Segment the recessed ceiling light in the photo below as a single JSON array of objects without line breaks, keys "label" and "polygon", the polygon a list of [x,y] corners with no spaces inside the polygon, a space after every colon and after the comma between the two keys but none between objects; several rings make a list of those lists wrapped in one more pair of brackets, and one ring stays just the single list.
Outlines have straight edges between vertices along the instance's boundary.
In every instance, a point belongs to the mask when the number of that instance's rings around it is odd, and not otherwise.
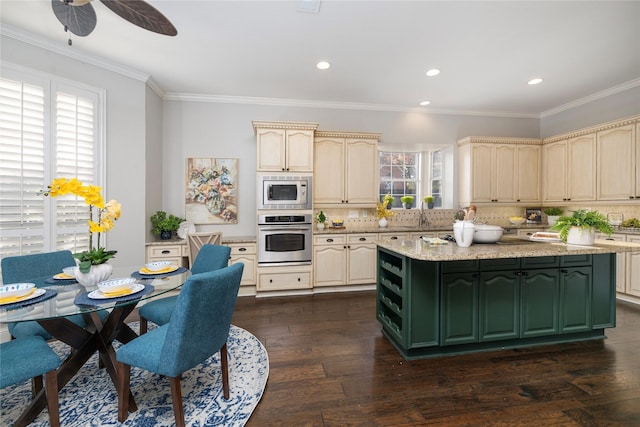
[{"label": "recessed ceiling light", "polygon": [[540,83],[544,80],[541,78],[534,78],[527,83],[530,85],[535,85]]},{"label": "recessed ceiling light", "polygon": [[424,106],[428,105],[432,102],[428,101],[423,101],[419,103],[419,105]]},{"label": "recessed ceiling light", "polygon": [[329,62],[325,61],[321,61],[316,64],[316,66],[317,68],[323,70],[329,69],[331,65],[330,64]]},{"label": "recessed ceiling light", "polygon": [[440,72],[440,70],[436,69],[431,69],[426,72],[426,74],[427,76],[432,77],[438,75]]}]

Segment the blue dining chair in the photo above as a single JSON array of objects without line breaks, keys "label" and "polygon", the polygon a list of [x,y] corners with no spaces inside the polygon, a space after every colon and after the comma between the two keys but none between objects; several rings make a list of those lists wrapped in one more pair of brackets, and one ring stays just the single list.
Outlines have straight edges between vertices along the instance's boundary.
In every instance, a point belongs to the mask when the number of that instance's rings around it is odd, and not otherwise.
[{"label": "blue dining chair", "polygon": [[[191,270],[192,274],[198,274],[217,270],[226,267],[230,258],[231,248],[227,246],[209,244],[205,244],[201,248],[194,261]],[[177,295],[150,301],[139,308],[140,322],[140,334],[146,333],[148,328],[148,320],[160,326],[168,323],[174,308],[177,299]]]},{"label": "blue dining chair", "polygon": [[[65,250],[61,251],[6,257],[0,261],[3,283],[5,284],[25,282],[34,283],[37,287],[41,287],[45,285],[45,280],[61,272],[63,268],[77,265],[71,251]],[[8,329],[12,337],[17,338],[36,335],[48,340],[53,337],[35,321],[8,323]],[[85,322],[80,315],[76,315],[69,318],[76,323],[84,326]]]},{"label": "blue dining chair", "polygon": [[13,340],[0,344],[0,388],[4,388],[10,385],[32,379],[32,395],[35,396],[43,387],[42,375],[45,375],[45,389],[50,423],[52,427],[60,426],[59,418],[57,368],[61,364],[58,356],[46,343],[41,336],[30,336]]},{"label": "blue dining chair", "polygon": [[169,322],[123,345],[116,353],[118,376],[118,421],[123,422],[127,419],[129,410],[130,376],[131,365],[169,378],[176,426],[181,427],[185,425],[180,381],[180,375],[200,364],[219,351],[220,355],[224,399],[229,399],[227,340],[239,290],[244,264],[237,263],[222,269],[193,275],[187,281],[179,294]]}]

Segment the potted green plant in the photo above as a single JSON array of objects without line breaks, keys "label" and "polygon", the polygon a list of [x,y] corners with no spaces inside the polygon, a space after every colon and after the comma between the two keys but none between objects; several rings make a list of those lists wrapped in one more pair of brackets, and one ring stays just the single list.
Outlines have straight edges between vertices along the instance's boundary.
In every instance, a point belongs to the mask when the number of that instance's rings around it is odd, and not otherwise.
[{"label": "potted green plant", "polygon": [[164,240],[170,239],[180,226],[180,224],[186,220],[172,214],[168,215],[163,211],[158,211],[150,217],[150,219],[152,226],[152,234],[159,237]]},{"label": "potted green plant", "polygon": [[543,209],[544,213],[547,215],[547,219],[549,226],[553,226],[557,221],[559,217],[559,216],[563,214],[563,209],[558,207],[548,207]]},{"label": "potted green plant", "polygon": [[608,221],[606,216],[596,211],[582,210],[577,210],[570,216],[560,216],[557,221],[550,229],[558,232],[561,239],[567,243],[578,245],[593,245],[595,238],[595,232],[598,231],[607,235],[611,235],[613,231],[613,227]]},{"label": "potted green plant", "polygon": [[414,196],[406,195],[401,197],[401,201],[405,209],[411,209],[412,206],[414,201]]},{"label": "potted green plant", "polygon": [[395,200],[395,198],[389,194],[388,194],[383,197],[382,205],[383,204],[387,209],[391,209],[393,204]]},{"label": "potted green plant", "polygon": [[316,215],[316,219],[317,227],[320,231],[321,230],[325,228],[326,219],[326,215],[324,214],[322,210]]},{"label": "potted green plant", "polygon": [[424,201],[427,205],[427,208],[430,209],[432,209],[434,206],[434,198],[431,196],[426,196],[424,197]]}]

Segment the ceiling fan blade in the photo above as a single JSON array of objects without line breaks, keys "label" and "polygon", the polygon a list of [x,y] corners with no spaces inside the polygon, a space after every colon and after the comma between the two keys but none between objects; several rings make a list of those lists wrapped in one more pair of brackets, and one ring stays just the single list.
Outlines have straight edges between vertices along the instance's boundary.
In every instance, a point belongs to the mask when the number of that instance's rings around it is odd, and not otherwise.
[{"label": "ceiling fan blade", "polygon": [[152,6],[143,0],[101,0],[106,6],[119,16],[133,24],[150,31],[165,35],[172,36],[177,35],[177,30],[169,20],[160,12]]},{"label": "ceiling fan blade", "polygon": [[72,33],[78,36],[83,37],[89,35],[96,26],[97,19],[95,11],[93,7],[89,2],[81,6],[72,6],[67,2],[59,0],[52,0],[52,8],[57,19]]}]

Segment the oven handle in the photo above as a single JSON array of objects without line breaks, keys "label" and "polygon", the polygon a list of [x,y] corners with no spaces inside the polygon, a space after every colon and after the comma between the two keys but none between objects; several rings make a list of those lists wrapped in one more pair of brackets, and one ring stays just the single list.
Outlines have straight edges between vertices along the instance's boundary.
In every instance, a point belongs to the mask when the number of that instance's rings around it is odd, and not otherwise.
[{"label": "oven handle", "polygon": [[311,227],[304,227],[292,226],[294,227],[286,226],[263,226],[259,225],[259,231],[301,231],[305,232],[307,231],[311,231]]}]

